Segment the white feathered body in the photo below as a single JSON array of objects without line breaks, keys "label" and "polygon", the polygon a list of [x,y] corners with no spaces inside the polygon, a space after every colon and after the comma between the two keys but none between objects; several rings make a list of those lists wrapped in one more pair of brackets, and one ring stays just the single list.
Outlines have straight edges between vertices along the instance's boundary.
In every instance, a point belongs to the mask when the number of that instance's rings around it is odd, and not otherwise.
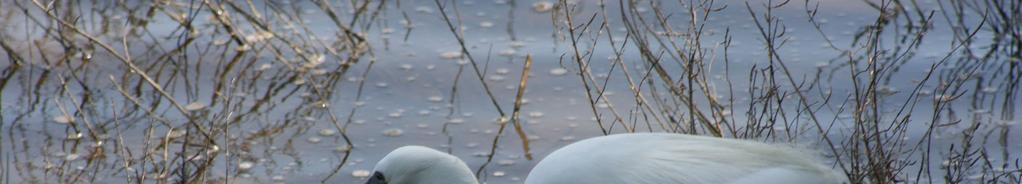
[{"label": "white feathered body", "polygon": [[847,183],[846,179],[827,166],[822,165],[815,156],[787,146],[767,144],[749,141],[677,134],[652,133],[648,134],[619,134],[582,140],[555,151],[543,159],[530,173],[525,182],[527,184],[576,184],[580,183],[599,184],[722,184],[730,183],[793,184],[828,184]]}]

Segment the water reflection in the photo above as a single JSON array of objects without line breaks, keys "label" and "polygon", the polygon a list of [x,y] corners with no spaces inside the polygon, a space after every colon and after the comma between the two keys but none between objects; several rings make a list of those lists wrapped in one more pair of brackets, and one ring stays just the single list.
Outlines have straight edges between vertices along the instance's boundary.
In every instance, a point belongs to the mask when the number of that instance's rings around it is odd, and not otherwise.
[{"label": "water reflection", "polygon": [[[539,157],[574,141],[607,133],[662,131],[755,139],[771,142],[796,142],[821,151],[858,180],[878,182],[893,178],[906,181],[1018,181],[1018,145],[1011,142],[1022,137],[1014,132],[1019,70],[1018,43],[998,40],[1019,26],[992,19],[982,23],[1003,32],[980,30],[981,17],[965,10],[942,10],[941,6],[967,6],[961,2],[927,1],[907,6],[896,2],[794,2],[768,10],[757,1],[684,3],[652,1],[408,1],[124,2],[3,2],[1,52],[0,102],[2,177],[17,183],[133,183],[137,182],[356,183],[371,175],[373,163],[392,149],[404,145],[425,145],[457,155],[474,168],[486,167],[479,176],[490,183],[520,183]],[[525,57],[535,58],[525,95],[517,97]],[[909,168],[891,173],[878,173],[868,169],[877,164]],[[513,111],[516,100],[521,104],[520,123],[507,123]],[[877,8],[896,13],[878,16]],[[454,22],[448,27],[441,10]],[[525,137],[515,137],[519,126]],[[933,17],[947,15],[945,22]]]}]

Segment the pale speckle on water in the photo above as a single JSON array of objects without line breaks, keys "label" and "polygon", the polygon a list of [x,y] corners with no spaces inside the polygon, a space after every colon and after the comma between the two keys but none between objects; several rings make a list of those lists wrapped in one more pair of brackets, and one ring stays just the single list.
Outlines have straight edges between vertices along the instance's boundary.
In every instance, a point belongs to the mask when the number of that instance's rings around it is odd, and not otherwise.
[{"label": "pale speckle on water", "polygon": [[240,162],[239,162],[237,167],[238,167],[239,170],[248,170],[254,167],[255,163],[248,161],[242,161]]},{"label": "pale speckle on water", "polygon": [[555,69],[552,69],[548,72],[552,75],[557,76],[565,75],[568,71],[567,69],[563,68],[553,68]]},{"label": "pale speckle on water", "polygon": [[68,116],[60,115],[62,116],[57,116],[52,119],[55,122],[63,124],[70,124],[75,122],[74,119],[74,118]]},{"label": "pale speckle on water", "polygon": [[428,98],[428,101],[433,102],[439,102],[443,101],[444,98],[441,96],[432,96]]},{"label": "pale speckle on water", "polygon": [[415,11],[426,14],[430,14],[433,13],[433,9],[429,8],[431,7],[424,6],[420,6],[415,8]]},{"label": "pale speckle on water", "polygon": [[64,156],[64,158],[65,161],[73,161],[78,159],[79,157],[80,159],[80,155],[76,153],[71,153]]},{"label": "pale speckle on water", "polygon": [[520,48],[525,46],[526,44],[524,42],[520,41],[513,41],[511,42],[510,42],[509,46],[513,48]]},{"label": "pale speckle on water", "polygon": [[509,160],[505,159],[504,160],[500,160],[496,163],[498,163],[498,165],[505,166],[509,166],[514,164],[515,162],[513,160]]},{"label": "pale speckle on water", "polygon": [[70,140],[74,140],[81,139],[83,136],[84,135],[80,132],[76,133],[74,133],[67,135],[67,139]]},{"label": "pale speckle on water", "polygon": [[370,176],[371,175],[371,171],[367,170],[359,169],[360,170],[356,170],[351,173],[352,177],[359,178],[366,178]]},{"label": "pale speckle on water", "polygon": [[402,117],[402,112],[390,112],[392,113],[388,113],[388,117],[394,118],[398,118]]},{"label": "pale speckle on water", "polygon": [[337,152],[346,152],[350,150],[351,150],[351,146],[345,145],[343,146],[339,146],[334,148],[334,151]]},{"label": "pale speckle on water", "polygon": [[336,134],[336,130],[332,129],[322,129],[318,131],[318,133],[320,136],[327,137],[334,136]]},{"label": "pale speckle on water", "polygon": [[503,56],[507,57],[508,56],[512,56],[517,53],[517,51],[513,49],[504,49],[506,50],[502,50],[499,52],[498,53],[499,56]]},{"label": "pale speckle on water", "polygon": [[402,135],[403,134],[403,130],[395,128],[390,128],[392,129],[387,129],[382,132],[383,135],[390,137],[397,137]]},{"label": "pale speckle on water", "polygon": [[1014,125],[1018,123],[1017,122],[1013,120],[1000,120],[996,121],[996,123],[998,126],[1005,127],[1009,127]]},{"label": "pale speckle on water", "polygon": [[257,69],[257,71],[264,71],[272,68],[272,65],[267,63],[263,63],[265,64],[261,64]]},{"label": "pale speckle on water", "polygon": [[505,80],[506,78],[506,77],[499,75],[492,75],[487,78],[487,79],[491,81],[499,82]]},{"label": "pale speckle on water", "polygon": [[998,92],[999,89],[996,87],[984,87],[981,91],[981,92],[986,93],[994,93]]},{"label": "pale speckle on water", "polygon": [[489,21],[484,21],[480,22],[480,27],[485,28],[489,28],[494,26],[494,23]]},{"label": "pale speckle on water", "polygon": [[561,141],[565,141],[567,142],[574,141],[576,138],[573,136],[564,136],[560,138]]},{"label": "pale speckle on water", "polygon": [[449,52],[445,52],[441,53],[440,57],[444,59],[458,59],[462,57],[462,52],[458,51],[451,51]]},{"label": "pale speckle on water", "polygon": [[553,3],[546,1],[539,1],[541,2],[536,2],[532,4],[532,7],[535,12],[541,13],[545,13],[551,11],[554,5],[553,4]]},{"label": "pale speckle on water", "polygon": [[187,130],[183,129],[175,129],[171,131],[170,130],[167,134],[167,137],[172,139],[184,136],[187,132]]},{"label": "pale speckle on water", "polygon": [[531,118],[540,118],[544,116],[544,113],[542,112],[535,111],[537,112],[529,112],[528,116]]},{"label": "pale speckle on water", "polygon": [[502,74],[507,74],[511,71],[509,69],[505,68],[498,68],[497,70],[496,68],[496,73],[499,74],[504,75]]}]

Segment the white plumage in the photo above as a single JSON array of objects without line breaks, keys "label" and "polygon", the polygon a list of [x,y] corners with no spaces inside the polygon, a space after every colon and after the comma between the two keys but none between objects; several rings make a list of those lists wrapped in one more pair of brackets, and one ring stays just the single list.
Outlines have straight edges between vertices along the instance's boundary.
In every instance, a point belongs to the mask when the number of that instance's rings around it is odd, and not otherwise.
[{"label": "white plumage", "polygon": [[[830,184],[849,183],[843,175],[823,164],[814,156],[788,146],[767,144],[749,141],[677,134],[655,133],[639,134],[620,134],[587,139],[569,145],[553,152],[536,165],[525,180],[525,184],[574,184],[578,183],[637,184],[721,184],[725,183],[740,184]],[[445,183],[456,184],[477,184],[469,168],[456,157],[431,149],[419,146],[407,146],[394,150],[376,165],[377,177],[371,178],[368,183],[405,184]]]}]

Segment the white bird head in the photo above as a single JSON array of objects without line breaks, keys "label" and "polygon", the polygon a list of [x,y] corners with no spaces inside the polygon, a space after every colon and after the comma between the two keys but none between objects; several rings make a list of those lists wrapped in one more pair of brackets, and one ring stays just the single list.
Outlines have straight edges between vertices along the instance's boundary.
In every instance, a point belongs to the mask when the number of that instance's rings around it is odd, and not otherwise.
[{"label": "white bird head", "polygon": [[426,147],[420,146],[403,146],[391,152],[378,162],[374,169],[375,173],[365,184],[478,184],[474,175],[465,163],[456,157],[452,155]]}]

